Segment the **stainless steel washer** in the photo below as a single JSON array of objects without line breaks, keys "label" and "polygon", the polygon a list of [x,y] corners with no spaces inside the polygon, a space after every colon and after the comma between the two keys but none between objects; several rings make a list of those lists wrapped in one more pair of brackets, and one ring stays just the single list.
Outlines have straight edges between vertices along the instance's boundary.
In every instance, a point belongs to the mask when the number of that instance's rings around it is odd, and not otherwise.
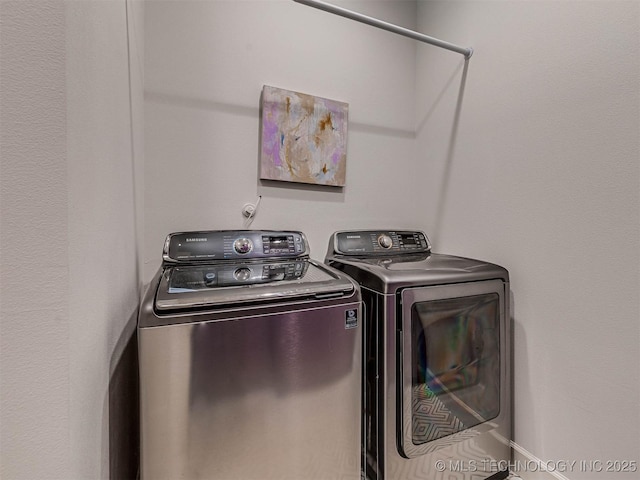
[{"label": "stainless steel washer", "polygon": [[213,231],[170,234],[164,246],[163,263],[142,300],[138,324],[141,434],[141,479],[171,479],[246,480],[361,479],[361,390],[362,374],[361,299],[358,285],[340,272],[309,259],[309,248],[303,233],[290,231]]},{"label": "stainless steel washer", "polygon": [[503,267],[473,259],[432,253],[428,238],[422,231],[375,231],[336,232],[329,242],[326,263],[349,275],[360,284],[365,308],[364,329],[365,383],[363,417],[366,480],[454,480],[504,479],[508,476],[511,457],[511,334],[509,310],[509,274]]}]

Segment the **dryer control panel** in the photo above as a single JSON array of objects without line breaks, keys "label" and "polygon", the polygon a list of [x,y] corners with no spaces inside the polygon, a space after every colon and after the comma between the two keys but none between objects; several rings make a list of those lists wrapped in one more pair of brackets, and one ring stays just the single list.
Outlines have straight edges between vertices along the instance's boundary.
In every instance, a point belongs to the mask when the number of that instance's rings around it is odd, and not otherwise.
[{"label": "dryer control panel", "polygon": [[346,231],[338,232],[333,235],[333,253],[342,255],[363,256],[385,256],[395,254],[420,253],[428,253],[432,249],[428,239],[424,233],[419,231],[375,230],[368,230],[366,231]]},{"label": "dryer control panel", "polygon": [[204,231],[173,233],[167,236],[163,252],[163,259],[165,263],[193,263],[242,259],[245,260],[304,257],[309,255],[309,249],[307,241],[303,233],[296,231],[236,230],[220,230],[218,231]]}]

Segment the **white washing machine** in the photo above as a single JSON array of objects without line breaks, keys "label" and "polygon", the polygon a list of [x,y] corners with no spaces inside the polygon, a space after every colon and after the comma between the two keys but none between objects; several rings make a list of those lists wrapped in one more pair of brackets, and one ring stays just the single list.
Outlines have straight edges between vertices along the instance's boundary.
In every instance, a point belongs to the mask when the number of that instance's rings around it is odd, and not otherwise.
[{"label": "white washing machine", "polygon": [[151,283],[141,305],[138,326],[141,435],[141,480],[171,479],[244,480],[361,479],[361,416],[362,348],[361,299],[358,285],[340,272],[309,259],[309,249],[304,234],[294,231],[209,231],[172,234],[166,239],[162,266]]},{"label": "white washing machine", "polygon": [[360,284],[365,308],[364,326],[365,386],[363,414],[364,430],[365,472],[367,480],[500,480],[508,477],[511,454],[512,417],[511,398],[511,333],[509,309],[509,275],[506,269],[484,261],[432,253],[428,238],[421,231],[369,230],[336,232],[329,242],[326,263],[350,276]]}]

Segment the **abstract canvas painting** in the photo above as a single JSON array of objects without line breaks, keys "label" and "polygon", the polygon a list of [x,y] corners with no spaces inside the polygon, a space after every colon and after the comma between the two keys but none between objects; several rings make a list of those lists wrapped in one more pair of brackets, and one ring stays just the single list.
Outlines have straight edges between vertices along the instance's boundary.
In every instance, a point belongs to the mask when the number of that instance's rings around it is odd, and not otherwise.
[{"label": "abstract canvas painting", "polygon": [[328,99],[281,89],[264,85],[262,95],[262,129],[261,133],[260,178],[264,179],[322,185],[345,186],[348,112],[348,104]]}]

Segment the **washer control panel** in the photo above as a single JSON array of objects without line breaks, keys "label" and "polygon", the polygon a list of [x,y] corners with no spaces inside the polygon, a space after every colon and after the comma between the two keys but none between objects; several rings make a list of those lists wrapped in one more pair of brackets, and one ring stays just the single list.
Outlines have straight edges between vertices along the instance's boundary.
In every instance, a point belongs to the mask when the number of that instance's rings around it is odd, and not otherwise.
[{"label": "washer control panel", "polygon": [[[193,263],[211,261],[250,259],[294,258],[309,255],[309,248],[304,234],[297,231],[236,230],[222,230],[218,231],[205,231],[174,233],[167,236],[163,252],[163,259],[165,263]],[[243,273],[237,275],[242,277]]]},{"label": "washer control panel", "polygon": [[377,230],[369,230],[365,231],[344,231],[335,233],[333,237],[333,253],[345,255],[366,256],[430,252],[431,246],[428,239],[424,233],[420,231],[399,231],[391,230],[387,231]]}]

